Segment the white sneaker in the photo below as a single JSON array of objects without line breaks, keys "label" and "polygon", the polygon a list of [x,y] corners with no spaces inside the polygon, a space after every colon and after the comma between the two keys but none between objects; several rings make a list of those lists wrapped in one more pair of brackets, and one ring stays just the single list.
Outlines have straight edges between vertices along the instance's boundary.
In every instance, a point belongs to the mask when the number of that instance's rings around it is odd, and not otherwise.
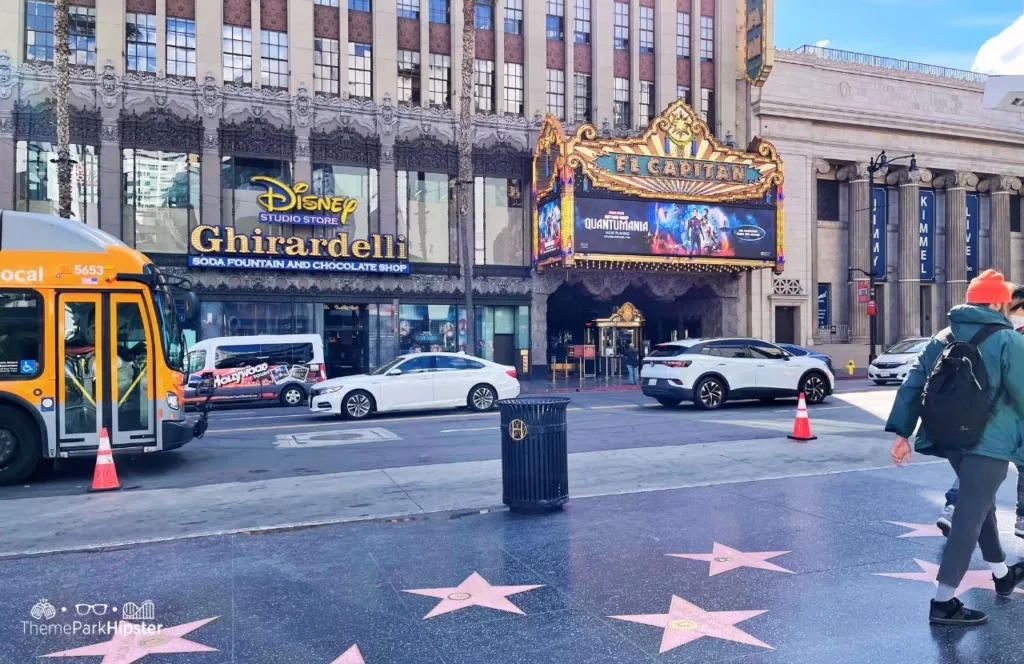
[{"label": "white sneaker", "polygon": [[[942,513],[935,523],[945,537],[949,536],[955,505],[946,505]],[[1024,518],[1019,518],[1017,523],[1019,531],[1021,537],[1024,537]]]},{"label": "white sneaker", "polygon": [[1024,538],[1024,516],[1016,516],[1015,535],[1018,537]]}]

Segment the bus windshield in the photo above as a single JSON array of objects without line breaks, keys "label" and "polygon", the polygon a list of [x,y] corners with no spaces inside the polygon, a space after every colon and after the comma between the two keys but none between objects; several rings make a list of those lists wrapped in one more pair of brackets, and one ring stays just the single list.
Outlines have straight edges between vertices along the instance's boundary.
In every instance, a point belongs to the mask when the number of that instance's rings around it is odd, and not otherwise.
[{"label": "bus windshield", "polygon": [[185,339],[174,304],[172,295],[166,281],[155,266],[149,266],[157,275],[156,284],[152,294],[159,321],[159,326],[162,345],[168,366],[174,370],[184,372],[185,368]]}]

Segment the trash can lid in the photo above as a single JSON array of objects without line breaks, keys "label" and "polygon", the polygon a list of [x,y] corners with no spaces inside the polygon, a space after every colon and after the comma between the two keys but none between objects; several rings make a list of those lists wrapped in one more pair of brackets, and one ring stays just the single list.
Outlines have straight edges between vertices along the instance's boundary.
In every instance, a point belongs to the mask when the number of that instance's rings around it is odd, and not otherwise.
[{"label": "trash can lid", "polygon": [[556,405],[565,405],[571,402],[571,399],[567,397],[551,397],[540,396],[536,397],[522,397],[500,400],[496,403],[500,406],[504,405],[511,406],[533,406]]}]

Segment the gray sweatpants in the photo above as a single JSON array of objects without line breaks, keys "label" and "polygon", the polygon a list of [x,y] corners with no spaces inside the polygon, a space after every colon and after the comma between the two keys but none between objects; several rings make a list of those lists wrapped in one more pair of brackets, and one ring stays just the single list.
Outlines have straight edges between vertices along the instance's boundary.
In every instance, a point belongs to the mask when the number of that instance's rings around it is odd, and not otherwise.
[{"label": "gray sweatpants", "polygon": [[940,584],[955,588],[959,585],[968,570],[976,544],[980,546],[985,562],[1005,562],[1005,555],[1000,544],[995,512],[995,495],[1008,473],[1008,461],[973,454],[948,451],[947,458],[959,478],[960,492],[953,516],[951,530],[943,552],[937,579]]}]

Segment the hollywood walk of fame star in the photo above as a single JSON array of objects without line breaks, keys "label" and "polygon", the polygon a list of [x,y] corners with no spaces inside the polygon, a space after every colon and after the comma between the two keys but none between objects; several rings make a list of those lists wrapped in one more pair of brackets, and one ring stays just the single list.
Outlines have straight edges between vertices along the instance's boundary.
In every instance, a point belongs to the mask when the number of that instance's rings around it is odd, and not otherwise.
[{"label": "hollywood walk of fame star", "polygon": [[366,664],[357,645],[354,644],[344,653],[330,664]]},{"label": "hollywood walk of fame star", "polygon": [[755,552],[743,552],[715,542],[713,546],[713,551],[709,554],[665,554],[673,557],[710,562],[709,577],[742,567],[747,567],[787,573],[795,573],[790,570],[780,567],[766,560],[789,553],[789,551]]},{"label": "hollywood walk of fame star", "polygon": [[152,654],[188,653],[201,652],[216,652],[217,649],[182,638],[185,635],[217,619],[213,617],[168,628],[161,628],[158,632],[149,633],[141,629],[140,625],[125,621],[119,621],[112,640],[89,646],[43,655],[48,658],[61,657],[76,657],[103,656],[102,664],[129,664]]},{"label": "hollywood walk of fame star", "polygon": [[889,521],[885,522],[909,529],[910,531],[898,536],[900,538],[938,537],[942,537],[943,533],[938,527],[933,524],[921,524],[905,522]]},{"label": "hollywood walk of fame star", "polygon": [[521,593],[543,587],[543,585],[491,586],[478,572],[474,572],[457,587],[451,588],[408,589],[403,592],[442,599],[423,619],[426,619],[472,606],[479,606],[524,615],[523,611],[506,598],[509,595]]},{"label": "hollywood walk of fame star", "polygon": [[[968,570],[954,594],[958,596],[972,589],[977,588],[995,591],[992,573],[988,570]],[[873,575],[891,578],[921,581],[928,582],[937,585],[937,577],[940,565],[917,559],[913,559],[923,571],[907,573],[877,573]],[[1024,593],[1023,589],[1015,588],[1013,592]]]},{"label": "hollywood walk of fame star", "polygon": [[710,637],[773,649],[773,647],[737,628],[736,624],[762,614],[767,610],[708,612],[677,596],[673,595],[668,614],[629,615],[609,616],[615,619],[664,628],[659,654],[704,637]]}]

